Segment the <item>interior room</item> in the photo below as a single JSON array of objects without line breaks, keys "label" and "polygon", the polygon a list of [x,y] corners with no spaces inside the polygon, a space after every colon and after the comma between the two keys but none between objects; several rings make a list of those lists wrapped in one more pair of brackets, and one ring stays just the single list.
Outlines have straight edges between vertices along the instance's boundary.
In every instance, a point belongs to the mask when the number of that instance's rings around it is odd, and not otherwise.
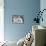
[{"label": "interior room", "polygon": [[0,46],[46,46],[46,0],[0,0]]}]

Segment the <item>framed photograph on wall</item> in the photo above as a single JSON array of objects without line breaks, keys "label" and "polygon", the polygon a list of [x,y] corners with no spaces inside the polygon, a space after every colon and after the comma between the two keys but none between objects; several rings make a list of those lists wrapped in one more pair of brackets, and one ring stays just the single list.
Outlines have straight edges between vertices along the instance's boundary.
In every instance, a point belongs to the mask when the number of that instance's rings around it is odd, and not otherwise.
[{"label": "framed photograph on wall", "polygon": [[12,23],[15,24],[23,24],[24,22],[24,15],[13,15],[12,18]]}]

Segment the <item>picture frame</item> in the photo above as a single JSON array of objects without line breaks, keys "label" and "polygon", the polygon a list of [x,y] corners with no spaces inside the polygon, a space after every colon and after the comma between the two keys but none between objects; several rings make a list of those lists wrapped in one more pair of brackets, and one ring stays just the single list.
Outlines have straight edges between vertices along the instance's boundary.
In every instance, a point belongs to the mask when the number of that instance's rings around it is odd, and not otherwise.
[{"label": "picture frame", "polygon": [[12,18],[12,23],[15,24],[24,24],[24,15],[13,15]]}]

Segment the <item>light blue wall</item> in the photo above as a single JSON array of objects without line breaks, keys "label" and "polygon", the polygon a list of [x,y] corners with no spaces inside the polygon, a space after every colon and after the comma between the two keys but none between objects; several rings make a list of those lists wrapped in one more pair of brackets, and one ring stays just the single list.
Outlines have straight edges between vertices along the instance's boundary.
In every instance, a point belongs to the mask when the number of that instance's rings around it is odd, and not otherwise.
[{"label": "light blue wall", "polygon": [[[25,34],[26,34],[31,30],[32,26],[32,21],[35,16],[36,18],[36,16],[35,12],[39,10],[37,9],[40,9],[40,1],[38,0],[5,0],[4,3],[5,1],[5,5],[4,9],[5,7],[4,11],[5,23],[4,22],[5,26],[4,24],[5,28],[5,40],[12,41],[16,41],[25,36]],[[12,16],[15,15],[24,15],[24,24],[12,24]]]},{"label": "light blue wall", "polygon": [[[43,12],[42,18],[43,16],[43,21],[44,22],[40,21],[40,25],[45,26],[46,28],[46,10]],[[43,11],[41,10],[46,9],[46,4],[46,0],[41,0],[40,3],[40,10]]]}]

